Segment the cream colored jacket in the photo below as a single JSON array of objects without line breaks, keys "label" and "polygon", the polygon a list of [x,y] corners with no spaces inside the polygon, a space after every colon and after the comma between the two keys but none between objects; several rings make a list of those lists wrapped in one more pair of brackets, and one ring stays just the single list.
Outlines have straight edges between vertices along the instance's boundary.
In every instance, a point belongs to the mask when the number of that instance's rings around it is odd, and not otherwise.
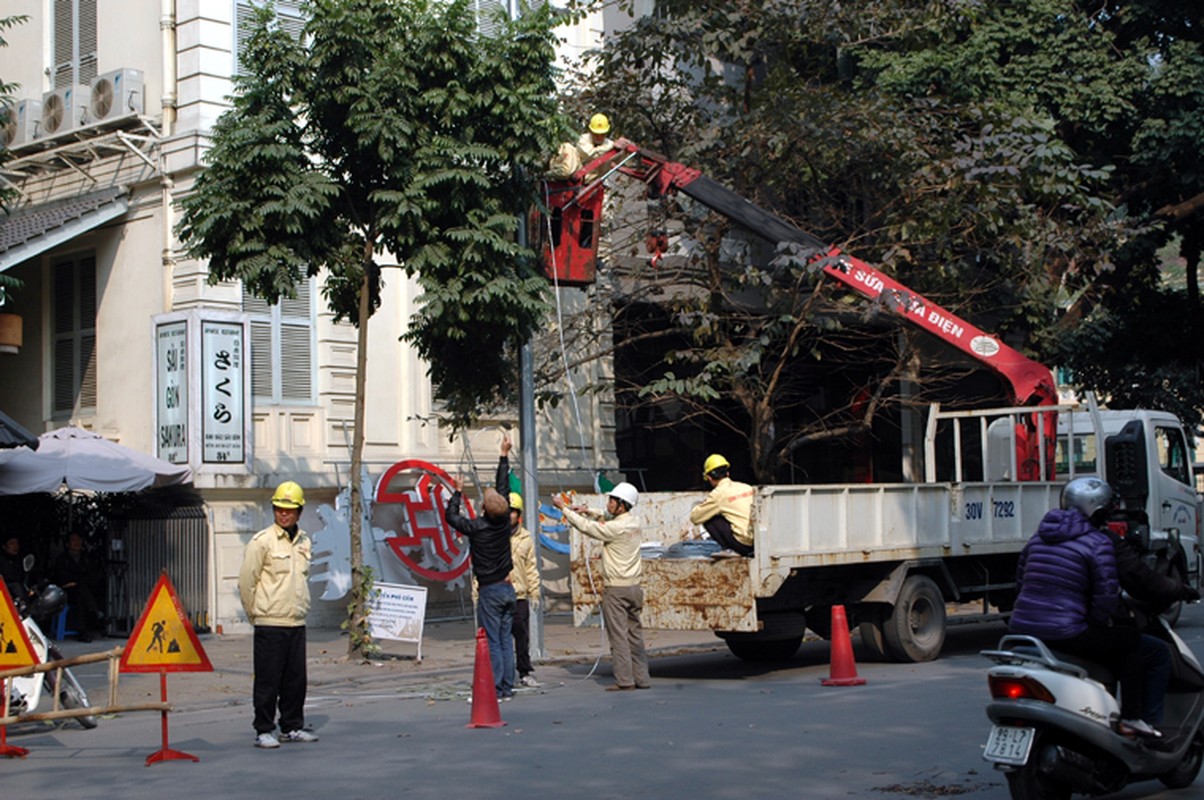
[{"label": "cream colored jacket", "polygon": [[[513,568],[507,577],[515,590],[516,600],[527,600],[532,603],[539,603],[541,595],[541,586],[532,534],[521,526],[512,532],[510,542]],[[474,575],[472,583],[472,599],[475,607],[479,598],[479,585]]]},{"label": "cream colored jacket", "polygon": [[607,586],[638,586],[642,575],[642,565],[640,549],[641,533],[638,519],[628,512],[607,520],[604,515],[592,510],[582,514],[565,507],[563,511],[565,521],[586,536],[602,541],[602,575]]},{"label": "cream colored jacket", "polygon": [[310,538],[301,529],[291,543],[285,530],[274,524],[257,533],[246,546],[238,583],[241,602],[249,620],[254,625],[293,627],[303,626],[310,606],[310,594],[308,582],[312,547]]},{"label": "cream colored jacket", "polygon": [[737,540],[746,545],[754,546],[754,539],[749,530],[752,504],[755,490],[749,485],[723,477],[715,486],[703,501],[692,508],[689,521],[694,524],[701,524],[720,513],[731,523],[733,534]]},{"label": "cream colored jacket", "polygon": [[528,530],[520,526],[511,536],[511,548],[513,567],[510,578],[515,590],[517,600],[527,600],[534,605],[540,601],[541,591],[540,577],[536,560],[537,554],[532,535]]}]

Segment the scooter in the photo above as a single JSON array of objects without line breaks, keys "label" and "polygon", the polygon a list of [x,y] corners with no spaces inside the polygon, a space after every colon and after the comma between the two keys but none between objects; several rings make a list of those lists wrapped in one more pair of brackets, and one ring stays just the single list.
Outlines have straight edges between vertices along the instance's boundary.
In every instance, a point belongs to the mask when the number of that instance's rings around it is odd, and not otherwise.
[{"label": "scooter", "polygon": [[1133,737],[1119,732],[1120,706],[1107,687],[1115,681],[1100,665],[1052,652],[1039,638],[1023,635],[1005,635],[995,649],[981,652],[994,663],[987,676],[992,699],[986,712],[993,725],[982,756],[1005,774],[1012,800],[1065,800],[1075,793],[1098,795],[1114,793],[1131,783],[1156,779],[1172,790],[1193,784],[1204,761],[1204,670],[1192,652],[1161,617],[1151,617],[1144,631],[1163,639],[1171,648],[1172,665],[1161,738]]},{"label": "scooter", "polygon": [[[57,676],[58,670],[16,677],[9,680],[9,709],[11,716],[35,712],[45,698],[48,709],[57,692],[61,709],[87,709],[91,707],[85,691],[69,668],[62,668],[60,682]],[[23,626],[40,663],[62,660],[63,656],[52,640],[43,633],[35,619],[52,619],[66,604],[66,593],[55,584],[46,584],[37,593],[28,593],[14,600]],[[86,729],[95,728],[98,723],[94,714],[74,718]],[[32,568],[33,555],[28,555],[23,562],[27,575]]]}]

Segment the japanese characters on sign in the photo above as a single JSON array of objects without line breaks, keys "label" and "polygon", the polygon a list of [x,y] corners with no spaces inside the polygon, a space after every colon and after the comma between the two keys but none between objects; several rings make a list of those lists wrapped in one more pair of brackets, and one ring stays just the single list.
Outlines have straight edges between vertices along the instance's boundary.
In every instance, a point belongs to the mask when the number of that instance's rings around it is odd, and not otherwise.
[{"label": "japanese characters on sign", "polygon": [[158,457],[171,463],[179,464],[188,463],[188,377],[186,356],[187,348],[187,321],[182,320],[156,325],[156,398],[157,420],[156,443]]},{"label": "japanese characters on sign", "polygon": [[205,320],[201,322],[201,377],[202,401],[201,414],[203,463],[242,463],[245,458],[244,395],[245,373],[247,366],[244,326],[240,323]]}]

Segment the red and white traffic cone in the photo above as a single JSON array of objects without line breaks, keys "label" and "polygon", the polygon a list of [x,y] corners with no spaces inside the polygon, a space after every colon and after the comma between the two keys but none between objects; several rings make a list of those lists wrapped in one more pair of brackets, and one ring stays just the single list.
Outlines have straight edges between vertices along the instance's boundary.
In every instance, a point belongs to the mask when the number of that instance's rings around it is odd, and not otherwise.
[{"label": "red and white traffic cone", "polygon": [[473,728],[494,728],[507,725],[501,718],[494,678],[492,672],[487,636],[484,628],[479,628],[476,635],[476,650],[475,654],[471,721],[466,727]]},{"label": "red and white traffic cone", "polygon": [[843,605],[833,605],[831,612],[831,637],[830,678],[821,680],[824,686],[848,686],[865,684],[866,680],[857,676],[846,613]]}]

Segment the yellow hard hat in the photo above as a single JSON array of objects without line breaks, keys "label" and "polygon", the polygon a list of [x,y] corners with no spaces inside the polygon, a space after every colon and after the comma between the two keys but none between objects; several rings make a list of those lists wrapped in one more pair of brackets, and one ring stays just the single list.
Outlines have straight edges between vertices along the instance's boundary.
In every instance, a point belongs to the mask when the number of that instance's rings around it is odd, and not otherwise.
[{"label": "yellow hard hat", "polygon": [[730,467],[729,463],[725,457],[719,454],[712,454],[705,460],[703,474],[707,475],[717,468]]},{"label": "yellow hard hat", "polygon": [[524,507],[522,496],[516,492],[510,492],[508,498],[511,510],[515,510],[520,512],[523,511]]},{"label": "yellow hard hat", "polygon": [[274,507],[290,509],[296,509],[304,506],[304,494],[301,486],[295,482],[291,481],[284,481],[276,489],[271,501]]},{"label": "yellow hard hat", "polygon": [[597,134],[606,134],[610,132],[611,127],[607,116],[601,113],[596,113],[591,118],[588,127],[591,132]]}]

